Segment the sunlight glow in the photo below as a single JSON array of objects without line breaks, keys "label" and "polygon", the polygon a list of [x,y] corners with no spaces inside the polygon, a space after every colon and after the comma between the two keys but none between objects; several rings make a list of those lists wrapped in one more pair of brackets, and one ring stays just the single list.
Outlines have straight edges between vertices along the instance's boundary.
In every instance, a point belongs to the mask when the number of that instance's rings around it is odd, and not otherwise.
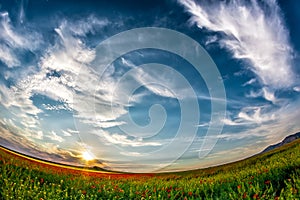
[{"label": "sunlight glow", "polygon": [[82,157],[84,160],[89,161],[94,159],[94,157],[90,152],[86,151],[84,153],[83,151]]}]

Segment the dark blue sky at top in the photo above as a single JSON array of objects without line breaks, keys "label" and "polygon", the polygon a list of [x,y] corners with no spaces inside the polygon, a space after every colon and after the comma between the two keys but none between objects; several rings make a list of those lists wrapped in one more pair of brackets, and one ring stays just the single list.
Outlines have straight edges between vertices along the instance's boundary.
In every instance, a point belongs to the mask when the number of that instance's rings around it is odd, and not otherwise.
[{"label": "dark blue sky at top", "polygon": [[[300,129],[297,119],[300,115],[294,111],[299,108],[300,75],[300,29],[298,25],[300,20],[299,1],[252,1],[258,4],[242,1],[208,1],[176,0],[164,1],[154,0],[136,1],[132,0],[126,1],[117,0],[103,1],[0,1],[0,8],[0,92],[0,145],[34,156],[58,162],[79,165],[84,164],[83,153],[87,152],[96,159],[93,164],[115,170],[127,171],[180,170],[211,166],[236,160],[253,155],[269,145]],[[122,55],[111,64],[101,76],[91,69],[94,56],[101,56],[101,52],[96,52],[96,47],[110,37],[128,30],[146,27],[162,27],[183,33],[199,43],[209,54],[219,70],[221,77],[215,77],[216,81],[223,81],[225,90],[227,110],[224,119],[220,115],[220,124],[224,125],[221,134],[211,138],[205,134],[211,125],[211,98],[205,80],[187,60],[171,52],[154,49],[142,49]],[[149,71],[138,66],[151,63],[159,63],[170,67],[180,73],[190,84],[197,97],[200,113],[200,120],[193,126],[198,128],[195,138],[176,138],[176,132],[181,123],[180,100],[173,98],[164,87],[159,85],[142,86],[135,91],[129,105],[124,103],[127,96],[120,96],[129,89],[122,85],[117,89],[113,87],[127,72],[134,71],[131,75],[130,84],[142,83],[168,77],[164,71]],[[154,103],[164,107],[167,114],[167,120],[160,132],[150,138],[134,137],[122,129],[126,113],[130,114],[134,122],[140,126],[145,126],[152,121],[148,113]],[[182,145],[189,146],[178,160],[168,160],[172,155],[172,151],[151,159],[145,155],[171,144],[172,138],[182,140]],[[202,144],[211,141],[218,141],[205,158],[199,158]],[[186,88],[181,88],[180,82],[174,76],[168,81],[178,87],[178,93],[186,99]],[[117,92],[114,102],[108,102],[112,91]],[[107,105],[114,106],[116,112],[113,118]],[[99,85],[89,85],[89,79],[91,84],[95,78],[99,81]],[[221,12],[220,5],[226,10]],[[237,7],[245,9],[239,12]],[[250,17],[242,19],[248,13]],[[134,134],[134,125],[130,129]],[[180,45],[180,40],[173,43]],[[103,89],[101,84],[107,84]]]}]

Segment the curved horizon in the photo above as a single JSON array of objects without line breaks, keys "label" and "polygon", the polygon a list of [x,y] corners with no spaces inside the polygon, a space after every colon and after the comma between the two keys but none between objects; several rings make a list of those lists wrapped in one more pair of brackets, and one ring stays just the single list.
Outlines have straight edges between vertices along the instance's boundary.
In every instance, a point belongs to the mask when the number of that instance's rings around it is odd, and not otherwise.
[{"label": "curved horizon", "polygon": [[141,2],[132,0],[128,3],[118,0],[94,2],[90,0],[84,2],[30,1],[16,2],[4,1],[0,4],[0,145],[4,147],[28,156],[52,162],[75,166],[91,165],[114,171],[140,173],[183,171],[210,167],[232,162],[253,156],[271,145],[300,130],[298,109],[300,104],[300,44],[298,22],[300,17],[296,8],[300,6],[300,2],[268,1],[264,2],[239,0],[224,2],[211,2],[188,0],[152,1],[148,0]]}]

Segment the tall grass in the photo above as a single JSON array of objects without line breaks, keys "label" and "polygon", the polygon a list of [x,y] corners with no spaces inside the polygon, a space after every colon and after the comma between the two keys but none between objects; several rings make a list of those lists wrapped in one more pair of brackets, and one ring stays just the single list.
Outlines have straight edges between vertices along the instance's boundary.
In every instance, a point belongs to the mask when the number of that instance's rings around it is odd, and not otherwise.
[{"label": "tall grass", "polygon": [[63,199],[135,199],[245,199],[300,199],[300,139],[292,143],[267,153],[234,163],[206,169],[177,173],[153,174],[145,174],[141,175],[133,174],[103,174],[64,169],[57,167],[53,167],[32,162],[14,156],[3,151],[0,151],[0,199],[36,199],[40,200],[45,199],[52,199],[56,200]]}]

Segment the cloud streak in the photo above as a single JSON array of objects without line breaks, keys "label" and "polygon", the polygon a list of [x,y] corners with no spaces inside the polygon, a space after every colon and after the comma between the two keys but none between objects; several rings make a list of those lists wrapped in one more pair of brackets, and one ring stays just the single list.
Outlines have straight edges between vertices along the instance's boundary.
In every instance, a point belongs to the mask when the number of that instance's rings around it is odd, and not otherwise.
[{"label": "cloud streak", "polygon": [[289,42],[288,32],[282,19],[282,14],[275,0],[269,0],[262,3],[255,0],[248,2],[242,0],[228,1],[223,1],[218,4],[203,4],[190,0],[179,0],[179,3],[183,5],[188,13],[191,14],[190,23],[195,24],[201,29],[205,28],[213,32],[222,32],[225,36],[219,39],[219,44],[232,52],[234,57],[238,59],[248,60],[252,71],[257,75],[262,84],[274,88],[281,88],[288,87],[294,84],[294,79],[293,72],[291,68],[292,57],[291,56],[292,48]]},{"label": "cloud streak", "polygon": [[10,17],[8,12],[0,12],[0,30],[1,28],[0,37],[0,43],[1,41],[0,50],[0,60],[5,63],[7,67],[11,68],[13,67],[20,66],[21,61],[20,60],[18,54],[23,51],[29,51],[33,52],[37,50],[41,46],[43,42],[41,34],[32,30],[22,27],[16,27],[12,26]]}]

